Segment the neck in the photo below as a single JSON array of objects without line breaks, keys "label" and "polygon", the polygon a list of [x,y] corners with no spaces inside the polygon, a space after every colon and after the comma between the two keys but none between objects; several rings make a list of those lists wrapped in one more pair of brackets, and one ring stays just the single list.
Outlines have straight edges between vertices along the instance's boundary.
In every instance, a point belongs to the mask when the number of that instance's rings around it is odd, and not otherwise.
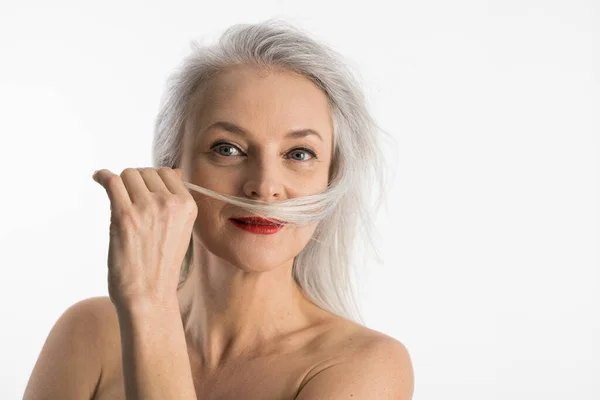
[{"label": "neck", "polygon": [[306,298],[292,276],[292,260],[279,267],[264,271],[244,271],[209,252],[194,240],[193,258],[190,274],[178,293],[179,302],[188,345],[193,347],[203,368],[214,369],[230,360],[267,351],[283,339],[287,338],[325,320],[328,313],[315,305]]}]

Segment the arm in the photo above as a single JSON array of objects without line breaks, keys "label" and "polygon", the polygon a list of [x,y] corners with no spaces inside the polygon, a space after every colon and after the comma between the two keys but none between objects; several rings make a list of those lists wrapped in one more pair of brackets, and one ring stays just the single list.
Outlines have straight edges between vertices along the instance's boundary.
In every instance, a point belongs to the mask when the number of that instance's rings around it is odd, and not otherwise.
[{"label": "arm", "polygon": [[137,399],[151,400],[156,399],[167,399],[196,400],[196,396],[181,317],[178,306],[157,308],[144,305],[128,308],[130,309],[117,311],[121,335],[122,358],[126,397],[128,400]]},{"label": "arm", "polygon": [[108,257],[108,287],[110,298],[116,310],[120,331],[124,383],[127,400],[180,399],[196,399],[183,325],[180,314],[177,293],[181,263],[186,253],[197,213],[197,204],[181,180],[183,171],[164,167],[157,170],[153,168],[126,168],[119,176],[105,169],[94,172],[93,179],[105,188],[111,202],[111,218]]},{"label": "arm", "polygon": [[384,339],[373,343],[349,360],[331,366],[319,372],[306,383],[300,390],[295,400],[310,400],[314,399],[333,400],[351,399],[358,400],[383,399],[396,400],[408,400],[412,399],[414,388],[414,380],[412,364],[409,353],[403,344],[393,339]]},{"label": "arm", "polygon": [[78,302],[66,310],[57,321],[51,330],[42,349],[31,375],[23,396],[24,400],[55,399],[90,399],[94,394],[101,375],[101,321],[97,299],[92,298]]}]

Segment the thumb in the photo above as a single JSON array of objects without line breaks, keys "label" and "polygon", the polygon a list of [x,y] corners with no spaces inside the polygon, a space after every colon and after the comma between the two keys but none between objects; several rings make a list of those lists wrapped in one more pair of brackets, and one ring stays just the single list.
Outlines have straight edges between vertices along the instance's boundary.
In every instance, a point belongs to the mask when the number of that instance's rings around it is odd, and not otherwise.
[{"label": "thumb", "polygon": [[177,168],[173,170],[177,173],[177,175],[180,177],[178,178],[182,178],[183,174],[183,169]]}]

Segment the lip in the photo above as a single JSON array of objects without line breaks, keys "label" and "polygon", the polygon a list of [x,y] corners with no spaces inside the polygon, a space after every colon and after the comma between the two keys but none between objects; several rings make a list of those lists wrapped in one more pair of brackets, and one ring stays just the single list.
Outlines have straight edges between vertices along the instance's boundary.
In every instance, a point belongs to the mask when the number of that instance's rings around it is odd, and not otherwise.
[{"label": "lip", "polygon": [[256,216],[251,216],[249,217],[240,217],[230,218],[233,220],[238,220],[250,223],[264,225],[282,225],[286,223],[283,221],[278,220],[274,219],[267,219]]},{"label": "lip", "polygon": [[230,220],[233,224],[239,228],[252,233],[259,234],[272,234],[276,233],[283,228],[285,224],[283,221],[266,219],[259,217],[241,217],[237,218],[230,218]]}]

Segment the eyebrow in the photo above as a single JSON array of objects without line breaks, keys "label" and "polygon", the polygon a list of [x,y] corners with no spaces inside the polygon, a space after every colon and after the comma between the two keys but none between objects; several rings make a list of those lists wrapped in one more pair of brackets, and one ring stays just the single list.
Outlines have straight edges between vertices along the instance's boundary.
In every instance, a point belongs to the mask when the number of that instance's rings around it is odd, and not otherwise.
[{"label": "eyebrow", "polygon": [[[224,121],[218,121],[209,125],[204,131],[208,131],[212,129],[219,128],[227,131],[234,134],[242,136],[248,136],[248,132],[242,128],[230,122]],[[322,136],[316,131],[312,129],[301,129],[288,132],[285,136],[287,138],[302,138],[311,135],[317,136],[322,142],[323,140]]]}]

